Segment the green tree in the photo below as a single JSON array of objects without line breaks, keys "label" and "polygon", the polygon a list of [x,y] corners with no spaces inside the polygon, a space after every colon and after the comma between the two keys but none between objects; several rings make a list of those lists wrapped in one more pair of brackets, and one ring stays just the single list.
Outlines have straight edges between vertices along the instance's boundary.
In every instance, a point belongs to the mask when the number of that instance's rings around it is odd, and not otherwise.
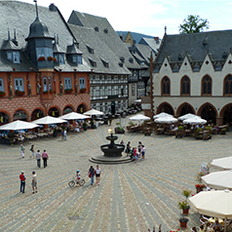
[{"label": "green tree", "polygon": [[179,31],[181,34],[196,33],[204,31],[204,29],[209,29],[209,23],[207,19],[203,19],[198,15],[189,15],[188,14],[187,19],[184,19],[183,24],[180,24],[179,29]]}]

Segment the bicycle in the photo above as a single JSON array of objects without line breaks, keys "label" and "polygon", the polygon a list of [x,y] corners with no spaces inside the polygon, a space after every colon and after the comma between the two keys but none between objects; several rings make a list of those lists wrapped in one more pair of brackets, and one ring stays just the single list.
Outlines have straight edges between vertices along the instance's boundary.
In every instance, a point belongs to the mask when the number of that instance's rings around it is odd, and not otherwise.
[{"label": "bicycle", "polygon": [[75,185],[76,184],[80,184],[78,185],[83,186],[85,184],[85,180],[84,179],[76,180],[76,177],[74,177],[72,178],[74,179],[67,184],[71,187],[74,187]]}]

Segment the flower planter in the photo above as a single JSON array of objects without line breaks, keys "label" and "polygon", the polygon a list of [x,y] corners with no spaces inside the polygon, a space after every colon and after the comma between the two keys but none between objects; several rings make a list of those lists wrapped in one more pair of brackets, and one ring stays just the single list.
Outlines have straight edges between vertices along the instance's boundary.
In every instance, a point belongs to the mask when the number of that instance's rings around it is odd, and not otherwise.
[{"label": "flower planter", "polygon": [[86,88],[82,88],[81,90],[80,88],[80,93],[85,93],[86,92]]},{"label": "flower planter", "polygon": [[183,228],[187,228],[187,221],[180,221],[180,227]]},{"label": "flower planter", "polygon": [[66,89],[65,92],[67,94],[73,92],[73,89]]},{"label": "flower planter", "polygon": [[19,96],[23,96],[25,92],[23,91],[15,91],[15,95]]},{"label": "flower planter", "polygon": [[189,207],[185,209],[183,209],[183,213],[184,215],[188,215],[189,213],[189,211],[190,207]]},{"label": "flower planter", "polygon": [[4,97],[6,95],[5,92],[1,92],[0,90],[0,97]]},{"label": "flower planter", "polygon": [[42,56],[38,58],[38,61],[45,61],[47,59],[43,56]]}]

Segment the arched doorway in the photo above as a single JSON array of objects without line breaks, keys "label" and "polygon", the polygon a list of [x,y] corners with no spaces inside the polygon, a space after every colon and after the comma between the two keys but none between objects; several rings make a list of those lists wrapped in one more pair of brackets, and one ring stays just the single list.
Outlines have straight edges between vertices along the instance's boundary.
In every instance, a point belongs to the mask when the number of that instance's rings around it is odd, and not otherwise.
[{"label": "arched doorway", "polygon": [[0,125],[2,125],[8,123],[9,123],[9,119],[8,115],[2,112],[0,112]]},{"label": "arched doorway", "polygon": [[26,112],[22,110],[19,110],[15,112],[13,117],[13,121],[17,120],[26,121],[27,121],[27,117],[28,117]]},{"label": "arched doorway", "polygon": [[191,105],[187,103],[184,103],[180,105],[177,111],[177,114],[179,117],[189,113],[194,114],[195,114],[195,110],[194,109]]},{"label": "arched doorway", "polygon": [[80,105],[79,105],[77,109],[77,113],[82,113],[86,112],[86,107],[82,104]]},{"label": "arched doorway", "polygon": [[63,111],[63,115],[73,112],[73,110],[70,106],[66,106]]},{"label": "arched doorway", "polygon": [[57,108],[53,107],[54,108],[50,108],[48,112],[48,115],[51,116],[55,117],[59,117],[59,110]]},{"label": "arched doorway", "polygon": [[173,115],[174,115],[174,111],[172,107],[169,103],[162,103],[157,109],[157,113],[156,111],[157,114],[163,112]]},{"label": "arched doorway", "polygon": [[33,111],[31,117],[31,121],[33,121],[43,117],[44,116],[43,111],[42,111],[38,109],[37,109]]},{"label": "arched doorway", "polygon": [[208,103],[204,104],[204,105],[200,107],[199,111],[200,115],[203,119],[207,120],[208,123],[211,123],[216,124],[216,120],[217,114],[215,109],[211,104]]},{"label": "arched doorway", "polygon": [[227,124],[231,125],[232,123],[232,104],[230,104],[226,105],[222,110],[221,113],[221,117],[223,117],[223,123],[224,125]]}]

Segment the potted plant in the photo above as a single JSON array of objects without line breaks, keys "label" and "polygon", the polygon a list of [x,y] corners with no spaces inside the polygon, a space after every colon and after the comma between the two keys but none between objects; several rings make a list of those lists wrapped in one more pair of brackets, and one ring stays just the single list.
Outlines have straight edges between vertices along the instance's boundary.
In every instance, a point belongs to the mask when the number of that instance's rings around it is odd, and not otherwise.
[{"label": "potted plant", "polygon": [[187,222],[190,220],[184,217],[183,217],[179,219],[181,229],[182,228],[187,228]]},{"label": "potted plant", "polygon": [[225,135],[226,133],[226,128],[224,128],[220,130],[220,134],[222,135]]},{"label": "potted plant", "polygon": [[201,184],[197,184],[195,185],[196,191],[196,193],[198,193],[204,190],[202,189],[205,188],[205,185]]},{"label": "potted plant", "polygon": [[5,92],[1,91],[0,92],[0,97],[1,97],[5,96]]},{"label": "potted plant", "polygon": [[115,132],[116,133],[120,134],[124,134],[125,132],[124,128],[122,127],[121,126],[119,122],[116,123],[117,126],[114,128]]},{"label": "potted plant", "polygon": [[189,213],[190,206],[188,204],[186,200],[185,201],[179,202],[178,203],[179,208],[182,209],[183,215],[188,215]]},{"label": "potted plant", "polygon": [[176,138],[180,137],[181,139],[183,135],[183,133],[184,127],[182,126],[178,126],[178,130],[176,132]]}]

